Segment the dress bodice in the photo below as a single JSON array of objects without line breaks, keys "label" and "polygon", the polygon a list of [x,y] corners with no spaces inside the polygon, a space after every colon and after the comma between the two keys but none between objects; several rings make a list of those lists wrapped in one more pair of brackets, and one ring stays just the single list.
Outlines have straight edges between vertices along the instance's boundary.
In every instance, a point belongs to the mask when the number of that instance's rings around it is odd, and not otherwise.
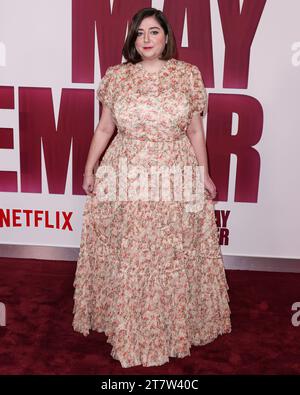
[{"label": "dress bodice", "polygon": [[197,112],[205,115],[207,111],[207,95],[200,71],[197,66],[186,62],[171,58],[156,72],[148,72],[141,63],[124,63],[109,67],[101,81],[97,90],[97,98],[110,108],[119,133],[123,133],[125,137],[156,141],[170,141],[182,138],[185,135],[193,114]]}]

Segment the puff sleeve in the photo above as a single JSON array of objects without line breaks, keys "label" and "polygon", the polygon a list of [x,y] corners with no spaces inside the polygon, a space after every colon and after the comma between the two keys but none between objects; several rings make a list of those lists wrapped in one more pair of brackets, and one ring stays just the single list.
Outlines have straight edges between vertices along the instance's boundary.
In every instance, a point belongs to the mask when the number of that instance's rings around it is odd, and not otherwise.
[{"label": "puff sleeve", "polygon": [[199,69],[196,65],[193,65],[191,73],[191,111],[192,115],[195,113],[200,113],[204,117],[207,113],[207,92],[203,82],[201,73]]},{"label": "puff sleeve", "polygon": [[113,70],[113,66],[110,66],[106,71],[105,75],[103,77],[100,82],[96,91],[96,97],[101,103],[107,105],[111,110],[113,107],[113,95],[114,91],[113,84],[113,78],[114,74]]}]

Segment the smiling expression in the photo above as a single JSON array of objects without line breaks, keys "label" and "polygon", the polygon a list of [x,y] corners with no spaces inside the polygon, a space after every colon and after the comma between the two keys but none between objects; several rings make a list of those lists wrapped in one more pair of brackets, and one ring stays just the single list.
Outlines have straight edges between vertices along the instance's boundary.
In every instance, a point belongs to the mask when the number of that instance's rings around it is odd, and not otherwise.
[{"label": "smiling expression", "polygon": [[138,29],[138,34],[135,43],[136,49],[143,59],[154,59],[159,57],[163,51],[165,47],[166,40],[166,36],[163,29],[157,20],[153,17],[145,17],[142,21]]}]

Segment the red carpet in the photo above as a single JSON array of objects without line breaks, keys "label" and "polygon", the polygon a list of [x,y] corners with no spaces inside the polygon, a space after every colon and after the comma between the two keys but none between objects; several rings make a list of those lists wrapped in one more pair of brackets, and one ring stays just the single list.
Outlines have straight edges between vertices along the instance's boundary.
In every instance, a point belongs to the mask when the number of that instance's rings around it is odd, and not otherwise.
[{"label": "red carpet", "polygon": [[110,356],[111,346],[106,340],[106,335],[93,332],[87,337],[73,331],[72,324],[74,262],[53,261],[0,258],[0,301],[6,305],[6,327],[0,327],[0,374],[178,374],[300,374],[300,326],[294,327],[291,322],[292,312],[291,307],[294,302],[300,301],[300,274],[241,271],[227,271],[233,332],[222,336],[214,342],[202,347],[191,347],[191,356],[182,359],[170,358],[170,363],[159,367],[138,367],[123,369],[120,364]]}]

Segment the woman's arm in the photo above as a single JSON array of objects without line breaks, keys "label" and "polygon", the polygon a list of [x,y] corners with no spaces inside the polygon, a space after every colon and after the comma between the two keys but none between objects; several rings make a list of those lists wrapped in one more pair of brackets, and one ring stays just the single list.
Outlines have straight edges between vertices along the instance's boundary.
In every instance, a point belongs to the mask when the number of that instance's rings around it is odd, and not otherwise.
[{"label": "woman's arm", "polygon": [[104,151],[110,139],[114,132],[115,128],[115,124],[112,117],[111,110],[104,104],[102,110],[101,118],[95,130],[93,138],[92,138],[87,158],[85,168],[85,175],[89,175],[93,174],[93,170],[98,160]]},{"label": "woman's arm", "polygon": [[103,104],[101,118],[95,130],[93,138],[92,138],[86,162],[85,166],[84,177],[83,185],[82,186],[86,193],[91,196],[95,194],[93,191],[94,183],[94,179],[93,175],[96,164],[109,142],[114,132],[115,128],[115,124],[112,115],[111,111],[108,106],[104,105]]},{"label": "woman's arm", "polygon": [[204,166],[204,174],[209,175],[208,163],[206,145],[203,126],[202,119],[199,113],[193,115],[192,119],[189,126],[187,130],[187,135],[192,145],[199,165]]},{"label": "woman's arm", "polygon": [[186,133],[193,147],[197,161],[199,165],[204,167],[204,184],[206,188],[210,194],[212,199],[214,199],[216,195],[216,188],[213,182],[210,177],[209,173],[207,153],[206,144],[202,119],[199,112],[193,115],[193,116],[189,126]]}]

